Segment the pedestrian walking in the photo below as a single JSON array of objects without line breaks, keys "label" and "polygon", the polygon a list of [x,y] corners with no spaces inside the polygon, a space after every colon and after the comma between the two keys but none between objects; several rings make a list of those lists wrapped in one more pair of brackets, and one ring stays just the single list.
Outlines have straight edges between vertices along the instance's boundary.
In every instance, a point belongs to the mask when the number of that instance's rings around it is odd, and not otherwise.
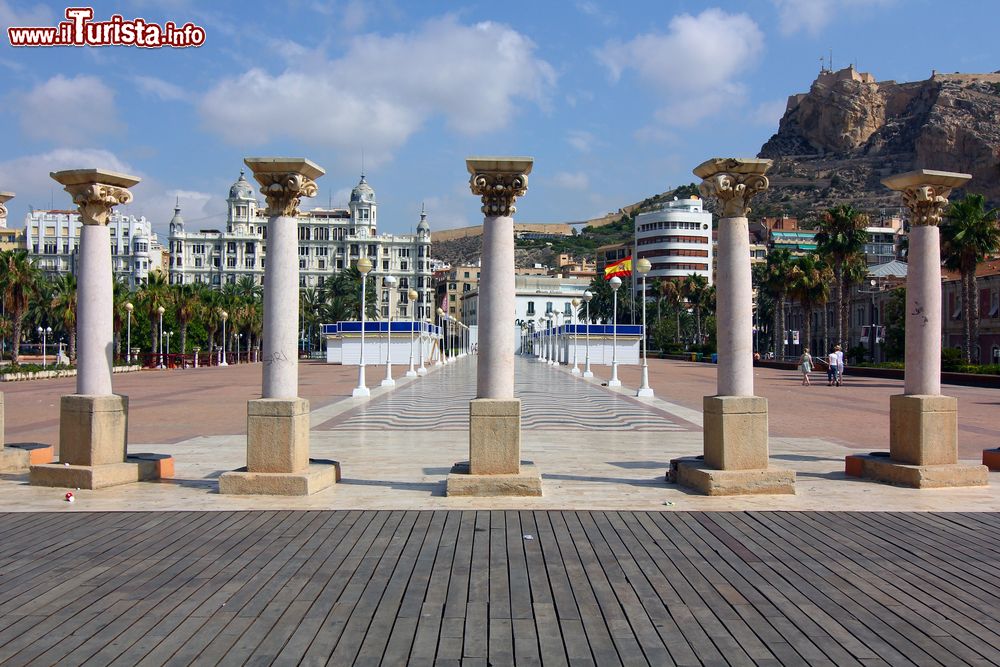
[{"label": "pedestrian walking", "polygon": [[835,346],[830,352],[827,358],[827,366],[828,386],[833,386],[835,383],[839,385],[838,369],[838,360],[837,351],[839,350],[839,346]]},{"label": "pedestrian walking", "polygon": [[809,353],[809,349],[805,348],[800,358],[798,368],[802,375],[802,386],[811,386],[809,375],[812,369],[813,363],[813,359]]},{"label": "pedestrian walking", "polygon": [[844,355],[842,349],[838,344],[835,348],[837,359],[837,376],[836,385],[841,387],[845,363],[844,365]]}]

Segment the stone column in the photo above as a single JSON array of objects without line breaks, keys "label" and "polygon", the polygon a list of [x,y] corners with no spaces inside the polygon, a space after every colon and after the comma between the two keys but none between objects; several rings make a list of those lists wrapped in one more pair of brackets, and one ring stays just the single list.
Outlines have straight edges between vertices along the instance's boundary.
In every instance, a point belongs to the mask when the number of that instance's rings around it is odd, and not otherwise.
[{"label": "stone column", "polygon": [[910,215],[910,229],[906,289],[904,394],[890,396],[890,457],[871,455],[853,455],[846,458],[846,473],[850,475],[919,488],[987,485],[987,466],[958,464],[957,399],[941,395],[941,367],[940,362],[942,329],[940,240],[938,228],[948,204],[948,196],[953,188],[963,186],[971,175],[922,169],[886,178],[882,182],[887,188],[900,192]]},{"label": "stone column", "polygon": [[448,480],[448,494],[485,496],[506,495],[541,495],[540,477],[533,465],[520,461],[520,401],[514,397],[515,332],[514,328],[515,306],[514,250],[513,218],[516,199],[526,192],[533,159],[520,157],[479,157],[466,159],[471,191],[481,197],[484,217],[482,262],[479,286],[479,352],[477,360],[477,397],[470,402],[470,461],[456,464]]},{"label": "stone column", "polygon": [[768,188],[769,182],[765,175],[772,163],[768,159],[716,158],[699,165],[693,173],[703,180],[699,188],[703,198],[716,197],[721,212],[718,228],[717,280],[716,284],[717,304],[716,311],[718,348],[717,395],[704,397],[704,460],[686,458],[673,461],[667,478],[710,495],[794,493],[794,475],[792,471],[770,467],[768,457],[768,415],[766,398],[754,396],[752,345],[752,288],[747,214],[752,197]]},{"label": "stone column", "polygon": [[247,467],[222,474],[219,479],[219,493],[245,495],[308,495],[334,484],[339,478],[339,465],[335,462],[311,462],[309,455],[309,401],[298,397],[298,353],[297,330],[299,311],[298,229],[297,219],[300,197],[314,197],[318,191],[314,181],[326,172],[305,158],[262,157],[245,159],[245,163],[252,171],[267,202],[268,230],[266,246],[267,258],[264,283],[262,399],[248,401],[247,434]]},{"label": "stone column", "polygon": [[77,361],[76,394],[62,396],[60,418],[60,465],[35,465],[30,470],[30,483],[37,485],[93,489],[173,475],[170,457],[151,455],[128,457],[126,453],[128,398],[112,393],[113,313],[113,275],[108,220],[114,206],[128,204],[133,198],[129,189],[140,181],[136,177],[99,169],[78,169],[50,173],[51,177],[65,187],[78,208],[81,219],[77,298]]}]

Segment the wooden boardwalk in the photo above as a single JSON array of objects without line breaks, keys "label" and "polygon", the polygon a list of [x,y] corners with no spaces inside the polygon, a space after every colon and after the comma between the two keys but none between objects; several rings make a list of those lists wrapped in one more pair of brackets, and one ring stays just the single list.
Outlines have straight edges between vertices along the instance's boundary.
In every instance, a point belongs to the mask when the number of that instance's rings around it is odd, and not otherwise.
[{"label": "wooden boardwalk", "polygon": [[0,514],[0,665],[308,664],[359,665],[857,665],[1000,665],[1000,514],[580,512],[498,511],[312,511]]}]

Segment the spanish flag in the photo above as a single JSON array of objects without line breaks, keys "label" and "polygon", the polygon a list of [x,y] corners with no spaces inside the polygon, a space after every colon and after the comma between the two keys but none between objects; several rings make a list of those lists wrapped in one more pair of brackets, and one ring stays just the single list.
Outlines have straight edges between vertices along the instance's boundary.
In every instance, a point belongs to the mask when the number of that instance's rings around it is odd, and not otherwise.
[{"label": "spanish flag", "polygon": [[607,265],[604,272],[604,279],[609,280],[614,277],[628,277],[632,275],[632,256],[630,256],[611,264]]}]

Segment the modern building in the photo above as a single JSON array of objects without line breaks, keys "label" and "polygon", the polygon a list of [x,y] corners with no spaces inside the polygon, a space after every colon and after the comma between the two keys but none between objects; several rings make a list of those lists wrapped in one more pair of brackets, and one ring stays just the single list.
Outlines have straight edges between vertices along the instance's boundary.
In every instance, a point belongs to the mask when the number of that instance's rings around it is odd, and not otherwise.
[{"label": "modern building", "polygon": [[644,258],[650,261],[652,268],[646,277],[681,280],[691,274],[702,275],[712,284],[713,276],[712,214],[704,210],[702,200],[696,196],[666,202],[656,209],[637,215],[635,221],[635,236],[636,260]]},{"label": "modern building", "polygon": [[[976,272],[977,279],[976,284],[980,318],[978,339],[973,343],[972,358],[983,363],[1000,364],[1000,259],[993,258],[980,263]],[[963,312],[961,296],[962,283],[958,272],[944,271],[942,287],[942,322],[944,347],[962,348],[963,332]]]},{"label": "modern building", "polygon": [[[76,274],[79,260],[78,251],[81,225],[79,212],[69,210],[33,210],[26,216],[24,230],[24,246],[40,270],[47,276],[54,277],[66,274]],[[132,290],[146,282],[149,274],[161,264],[156,235],[152,232],[151,223],[144,217],[128,216],[114,209],[109,219],[113,271],[116,279],[126,282]]]},{"label": "modern building", "polygon": [[868,238],[864,246],[866,263],[870,266],[891,262],[901,258],[903,244],[906,234],[902,219],[897,216],[883,220],[881,225],[865,227]]},{"label": "modern building", "polygon": [[[355,265],[360,256],[367,256],[373,264],[372,274],[380,288],[381,317],[388,317],[390,299],[384,281],[387,276],[395,276],[398,281],[392,302],[400,305],[394,314],[399,317],[410,317],[408,291],[413,288],[419,295],[414,317],[422,319],[430,318],[434,312],[430,256],[431,234],[426,212],[422,210],[415,235],[378,234],[377,229],[377,203],[374,191],[363,176],[352,192],[348,208],[318,208],[300,213],[298,219],[300,288],[321,288],[328,279]],[[170,282],[174,284],[202,283],[218,288],[224,284],[237,282],[241,277],[250,276],[259,284],[263,284],[266,259],[267,218],[252,186],[243,171],[230,188],[225,229],[188,230],[178,207],[170,223],[169,241],[170,253],[169,268]]]}]

